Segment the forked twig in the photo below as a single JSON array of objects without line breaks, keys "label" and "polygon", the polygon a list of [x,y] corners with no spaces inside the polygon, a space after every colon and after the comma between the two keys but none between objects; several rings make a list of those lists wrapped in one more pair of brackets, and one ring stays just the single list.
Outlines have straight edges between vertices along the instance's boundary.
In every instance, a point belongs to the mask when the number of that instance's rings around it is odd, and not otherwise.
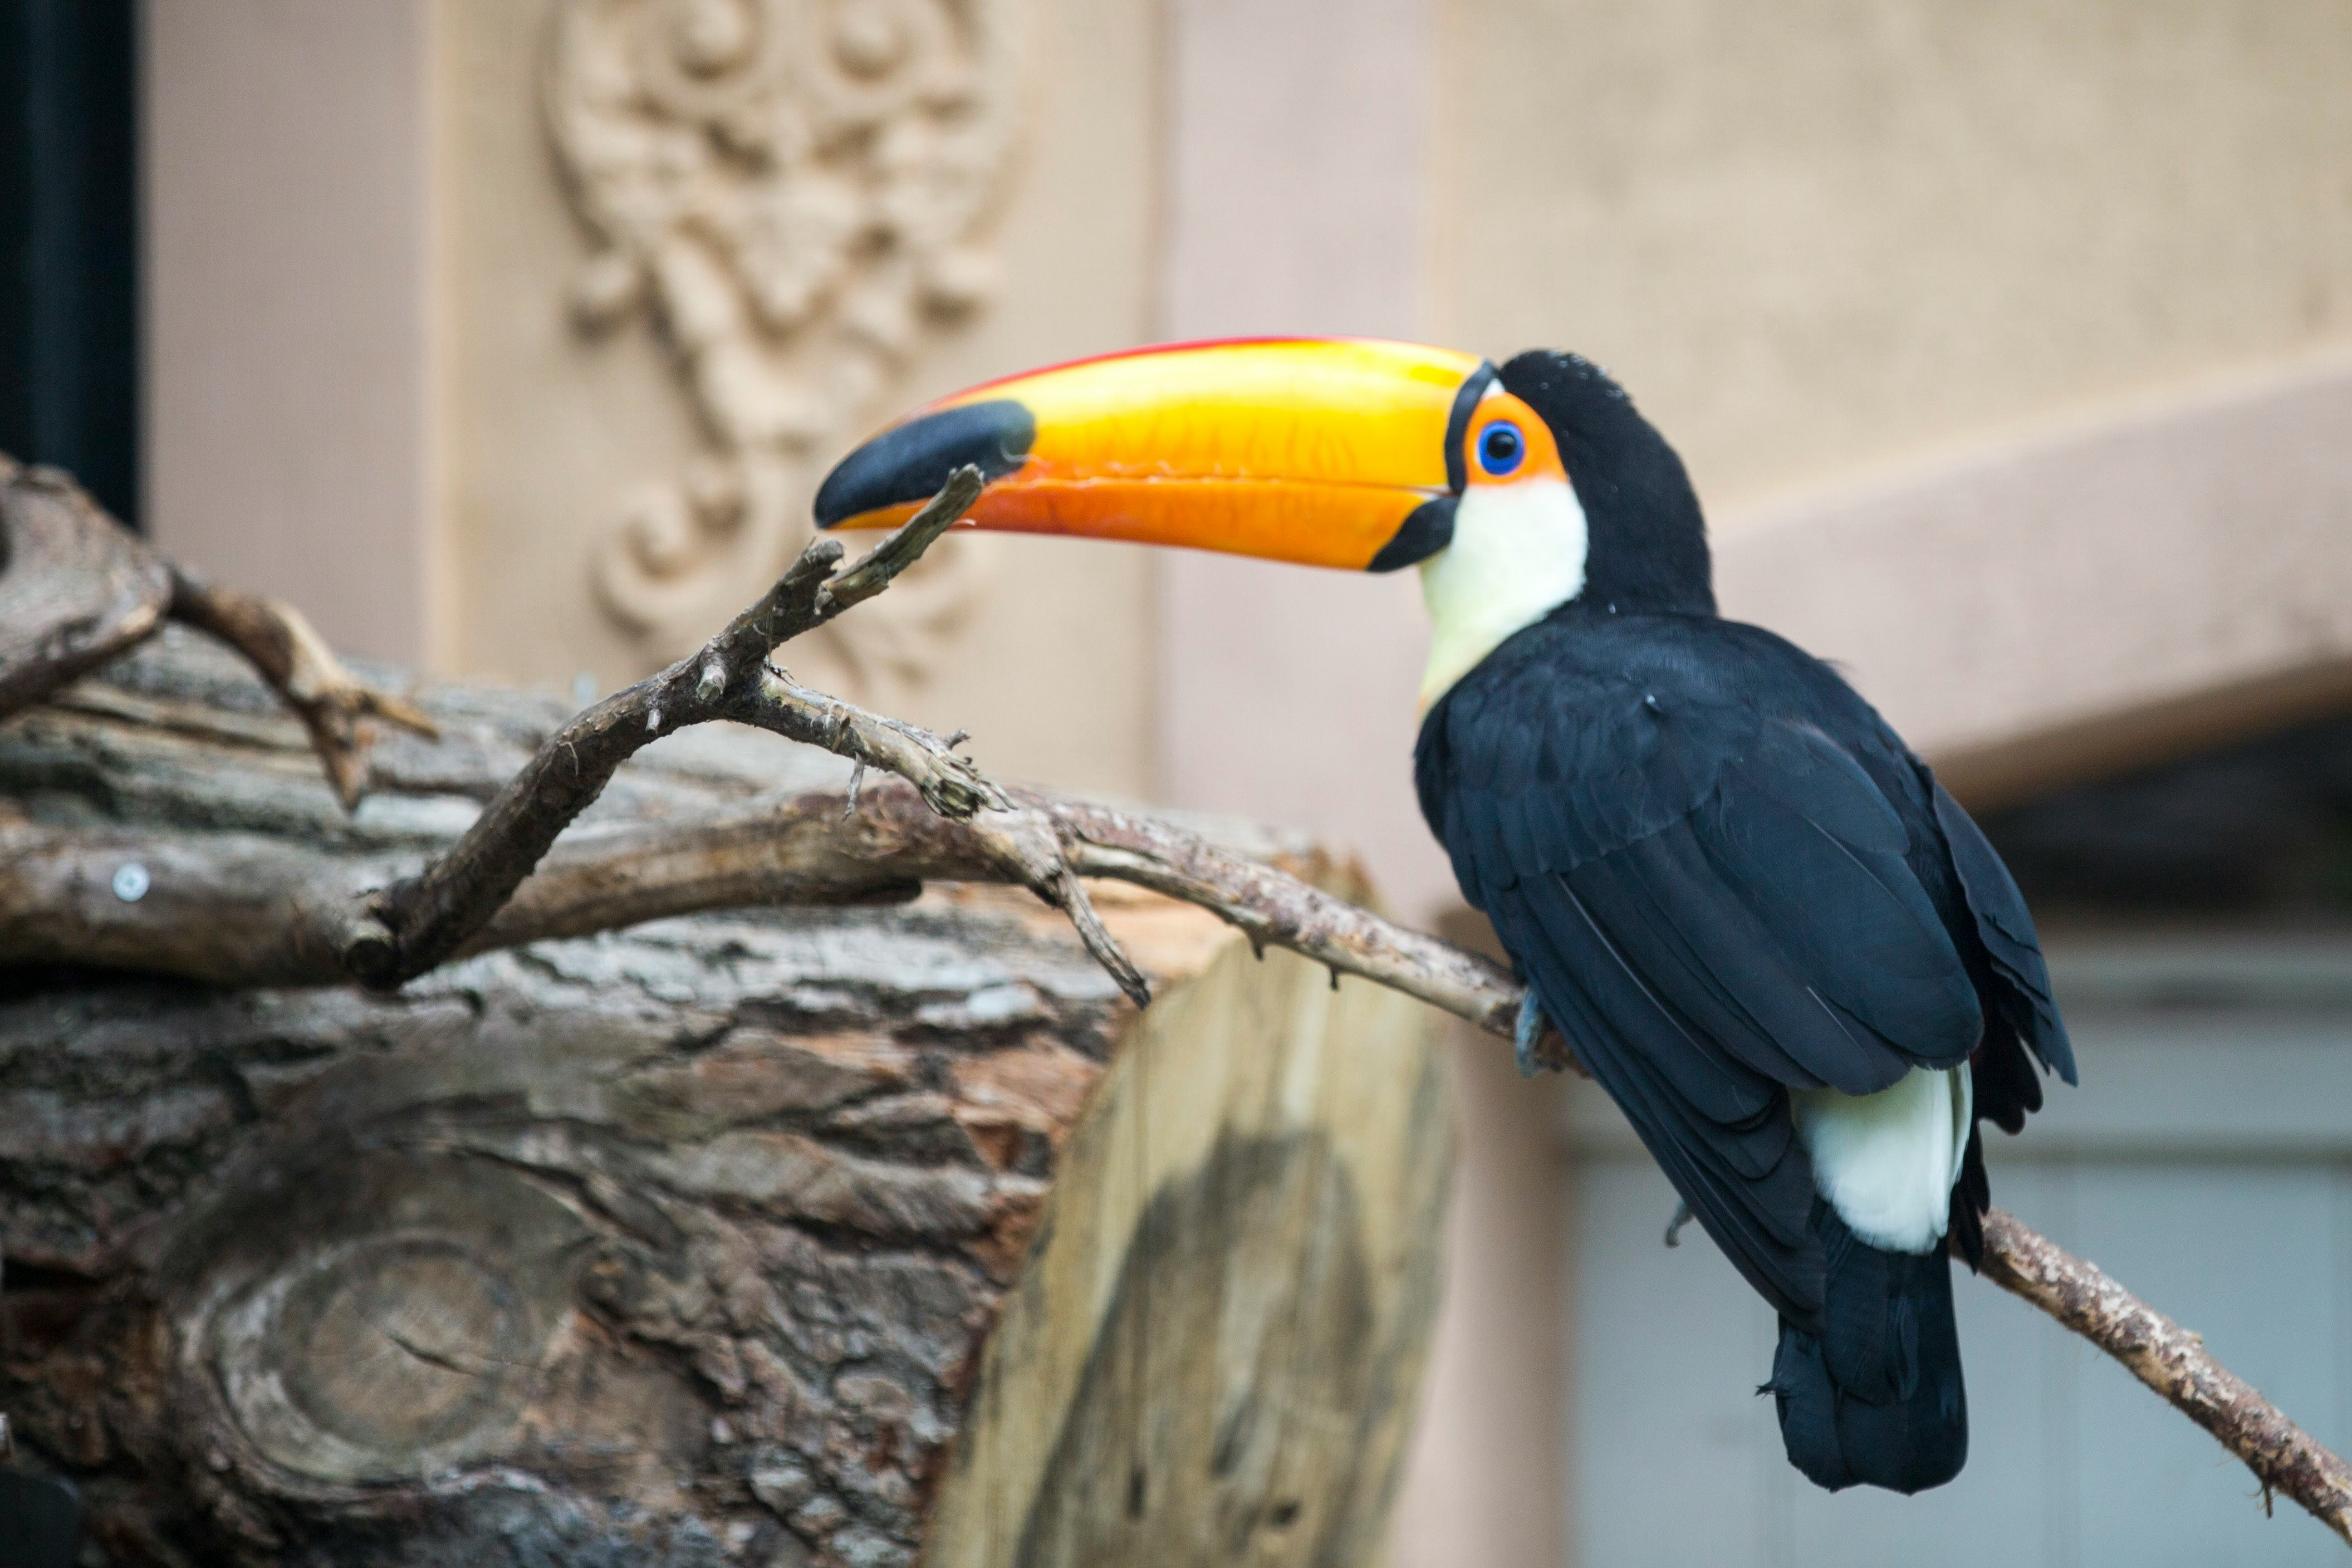
[{"label": "forked twig", "polygon": [[164,558],[110,517],[68,477],[54,469],[21,467],[0,453],[0,717],[49,699],[82,675],[148,637],[166,617],[194,626],[236,649],[299,715],[343,809],[355,810],[367,781],[371,721],[383,720],[432,737],[432,721],[406,700],[368,687],[351,674],[299,612],[277,599],[215,587]]},{"label": "forked twig", "polygon": [[177,565],[171,565],[170,616],[212,636],[237,650],[298,715],[326,770],[331,787],[346,811],[357,808],[368,777],[368,721],[385,721],[432,739],[439,734],[429,716],[407,700],[369,687],[352,676],[301,613],[281,600],[214,586]]},{"label": "forked twig", "polygon": [[[437,965],[466,946],[508,902],[563,830],[596,799],[620,765],[654,739],[689,726],[724,719],[763,729],[905,778],[934,813],[956,821],[1007,806],[1006,797],[948,742],[929,731],[801,686],[770,658],[779,647],[883,591],[978,500],[983,482],[978,468],[966,465],[909,521],[856,565],[835,575],[843,547],[832,538],[814,541],[772,588],[695,654],[591,707],[551,734],[456,842],[422,869],[362,900],[331,943],[344,971],[372,986],[393,987]],[[1055,868],[1039,868],[1038,889],[1087,929],[1092,914],[1081,891]],[[1142,977],[1112,945],[1097,952],[1139,999]]]}]

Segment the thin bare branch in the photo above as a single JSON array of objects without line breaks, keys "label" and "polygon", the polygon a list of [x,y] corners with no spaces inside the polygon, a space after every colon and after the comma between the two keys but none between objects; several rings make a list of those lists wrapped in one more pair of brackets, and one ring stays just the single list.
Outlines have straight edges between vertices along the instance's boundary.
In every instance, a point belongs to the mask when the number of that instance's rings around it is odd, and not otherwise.
[{"label": "thin bare branch", "polygon": [[952,473],[940,492],[877,548],[827,585],[826,595],[837,613],[882,593],[895,578],[909,567],[978,500],[985,483],[978,468],[967,465]]},{"label": "thin bare branch", "polygon": [[1164,823],[1103,806],[1022,791],[1016,800],[1052,822],[1072,868],[1080,875],[1124,880],[1208,910],[1250,936],[1255,945],[1286,948],[1341,973],[1352,974],[1400,990],[1506,1038],[1511,1036],[1523,987],[1495,963],[1435,938],[1402,927],[1263,862],[1255,861]]},{"label": "thin bare branch", "polygon": [[1984,1218],[1984,1276],[2040,1309],[2113,1357],[2154,1392],[2202,1427],[2247,1465],[2265,1490],[2288,1496],[2352,1545],[2352,1468],[2208,1353],[2201,1338],[2140,1300],[2095,1265],[2067,1253],[2004,1211],[1993,1209]]},{"label": "thin bare branch", "polygon": [[203,631],[236,649],[299,717],[326,770],[330,785],[346,810],[356,809],[367,784],[372,721],[385,721],[432,739],[439,733],[430,718],[405,699],[368,687],[351,674],[303,615],[284,601],[215,586],[175,565],[171,567],[170,616]]},{"label": "thin bare branch", "polygon": [[828,750],[861,764],[897,774],[914,784],[933,810],[960,821],[982,810],[1003,810],[1008,803],[1001,791],[950,747],[951,742],[927,731],[798,685],[784,670],[770,665],[756,682],[723,716]]},{"label": "thin bare branch", "polygon": [[1139,1007],[1149,1005],[1150,994],[1148,980],[1118,942],[1092,904],[1076,873],[1066,868],[1046,888],[1036,890],[1065,913],[1091,957],[1107,972],[1130,1001]]},{"label": "thin bare branch", "polygon": [[597,798],[620,765],[654,739],[688,726],[725,719],[755,725],[899,774],[913,783],[934,810],[950,817],[968,816],[1002,798],[971,763],[929,732],[800,688],[767,662],[775,648],[879,592],[967,509],[982,487],[976,468],[956,472],[938,497],[849,573],[846,596],[833,580],[843,547],[832,539],[814,541],[772,588],[697,653],[579,713],[549,739],[452,847],[414,877],[404,878],[373,898],[349,921],[335,944],[348,973],[372,986],[394,986],[431,969],[464,947],[498,912],[572,822]]}]

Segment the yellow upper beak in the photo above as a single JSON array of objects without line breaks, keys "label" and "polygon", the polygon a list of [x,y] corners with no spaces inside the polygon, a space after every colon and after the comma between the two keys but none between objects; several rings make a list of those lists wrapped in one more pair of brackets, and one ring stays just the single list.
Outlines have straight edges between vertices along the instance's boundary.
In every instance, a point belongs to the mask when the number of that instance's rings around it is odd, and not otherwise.
[{"label": "yellow upper beak", "polygon": [[886,429],[844,458],[817,492],[816,521],[824,529],[897,526],[964,463],[977,463],[992,481],[966,521],[982,529],[1180,545],[1302,563],[1388,570],[1441,547],[1463,479],[1457,450],[1469,411],[1495,373],[1475,355],[1374,340],[1241,340],[1169,346],[1087,360],[984,384],[944,399]]}]

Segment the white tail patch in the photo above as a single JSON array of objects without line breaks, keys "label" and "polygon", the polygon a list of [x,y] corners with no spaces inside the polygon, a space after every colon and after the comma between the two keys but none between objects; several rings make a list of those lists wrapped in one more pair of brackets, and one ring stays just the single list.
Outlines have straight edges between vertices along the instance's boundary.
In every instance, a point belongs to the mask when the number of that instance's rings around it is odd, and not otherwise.
[{"label": "white tail patch", "polygon": [[1858,1238],[1883,1250],[1927,1254],[1942,1242],[1948,1225],[1951,1192],[1958,1177],[1972,1116],[1972,1084],[1966,1066],[1948,1069],[1912,1068],[1899,1082],[1878,1093],[1853,1097],[1831,1089],[1791,1091],[1791,1103],[1798,1131],[1811,1158],[1816,1191],[1827,1199]]}]

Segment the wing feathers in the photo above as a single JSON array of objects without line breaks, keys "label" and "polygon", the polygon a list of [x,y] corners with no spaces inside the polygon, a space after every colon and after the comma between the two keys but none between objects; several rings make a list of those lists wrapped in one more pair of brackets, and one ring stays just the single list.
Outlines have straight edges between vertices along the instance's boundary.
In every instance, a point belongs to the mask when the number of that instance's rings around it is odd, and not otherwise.
[{"label": "wing feathers", "polygon": [[1549,933],[1556,915],[1540,918],[1515,896],[1498,910],[1497,930],[1519,953],[1554,1020],[1576,1043],[1581,1058],[1618,1104],[1711,1237],[1756,1289],[1785,1314],[1810,1323],[1818,1312],[1821,1289],[1820,1253],[1808,1244],[1804,1223],[1811,1202],[1811,1168],[1794,1140],[1782,1096],[1768,1089],[1759,1110],[1734,1124],[1711,1121],[1672,1083],[1657,1059],[1657,1041],[1643,1035],[1673,1026],[1644,1007],[1626,1005],[1623,994],[1593,995],[1561,978],[1566,961]]},{"label": "wing feathers", "polygon": [[[2043,1064],[2071,1085],[2078,1080],[2070,1040],[2056,1007],[2034,923],[2013,879],[1979,827],[1939,783],[1932,784],[1935,815],[1982,942],[2002,984],[1997,1005],[2004,1019]],[[2037,1087],[2033,1107],[2040,1105]]]},{"label": "wing feathers", "polygon": [[1616,616],[1572,605],[1507,642],[1433,708],[1416,753],[1416,788],[1468,900],[1489,915],[1519,969],[1726,1254],[1791,1321],[1817,1323],[1822,1277],[1810,1164],[1789,1112],[1790,1089],[1828,1087],[1863,1095],[1892,1086],[1913,1066],[1948,1067],[1972,1058],[1979,1111],[2009,1127],[2041,1101],[2021,1040],[2071,1079],[2074,1066],[2028,914],[1995,853],[1877,718],[1832,672],[1769,634],[1706,617]]},{"label": "wing feathers", "polygon": [[1753,775],[1740,769],[1727,773],[1714,801],[1695,816],[1699,838],[1726,889],[1763,919],[1815,989],[1863,1020],[1903,1054],[1930,1065],[1952,1066],[1974,1049],[1981,1030],[1981,1006],[1958,954],[1918,880],[1897,853],[1857,850],[1765,792],[1741,790]]}]

